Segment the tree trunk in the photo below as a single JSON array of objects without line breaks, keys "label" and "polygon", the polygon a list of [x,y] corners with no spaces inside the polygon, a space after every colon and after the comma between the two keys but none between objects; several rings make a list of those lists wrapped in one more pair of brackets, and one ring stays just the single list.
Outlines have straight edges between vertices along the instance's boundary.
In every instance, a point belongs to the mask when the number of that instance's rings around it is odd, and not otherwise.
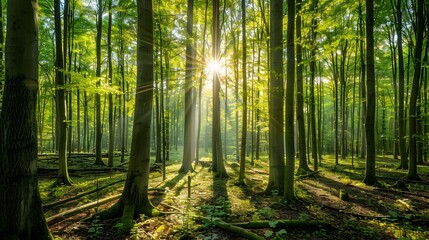
[{"label": "tree trunk", "polygon": [[[318,171],[318,148],[321,146],[318,146],[316,126],[315,107],[315,93],[314,89],[316,65],[316,41],[317,33],[316,29],[318,24],[316,16],[312,16],[312,21],[311,35],[310,66],[310,113],[309,111],[310,124],[312,131],[311,139],[312,147],[312,155],[314,167],[314,171]],[[317,14],[318,0],[313,0],[311,8],[312,8],[312,14]]]},{"label": "tree trunk", "polygon": [[398,109],[398,117],[399,139],[399,152],[401,161],[400,164],[399,169],[408,169],[408,162],[407,155],[408,157],[406,146],[406,126],[404,114],[405,111],[404,106],[404,86],[405,78],[404,61],[402,41],[402,13],[401,4],[402,0],[397,0],[396,11],[397,19],[396,25],[396,29],[398,49],[398,102],[399,100]]},{"label": "tree trunk", "polygon": [[[212,117],[213,121],[212,125],[212,136],[213,140],[212,145],[213,153],[212,151],[213,159],[213,171],[216,172],[216,177],[223,178],[228,177],[224,164],[222,152],[221,134],[220,117],[220,82],[218,73],[213,73],[213,113]],[[220,40],[221,42],[219,19],[219,0],[213,0],[213,20],[212,47],[213,45],[212,51],[213,61],[220,62]]]},{"label": "tree trunk", "polygon": [[67,159],[67,124],[65,100],[64,79],[64,61],[62,48],[61,33],[60,5],[59,0],[54,0],[55,24],[55,38],[56,54],[55,65],[56,69],[55,82],[58,87],[56,90],[56,112],[57,120],[56,120],[58,131],[58,161],[59,167],[58,172],[58,176],[57,180],[53,185],[59,185],[63,184],[68,185],[72,185],[68,172]]},{"label": "tree trunk", "polygon": [[37,164],[37,135],[36,108],[38,85],[38,43],[37,0],[30,1],[22,0],[8,0],[7,5],[7,27],[6,52],[5,56],[6,60],[4,104],[0,118],[0,166],[0,206],[0,234],[3,239],[54,239],[48,229],[42,209],[42,205],[38,189]]},{"label": "tree trunk", "polygon": [[[95,118],[96,124],[95,144],[96,160],[94,165],[104,165],[102,158],[101,150],[102,138],[102,134],[101,111],[101,102],[100,97],[101,99],[100,93],[95,93]],[[98,0],[97,8],[98,6],[97,15],[97,23],[96,46],[96,77],[98,78],[96,86],[99,88],[101,83],[101,45],[102,23],[102,0]]]},{"label": "tree trunk", "polygon": [[137,1],[138,24],[137,29],[137,79],[134,120],[129,167],[125,186],[120,200],[106,212],[104,216],[108,217],[117,216],[122,214],[122,230],[129,231],[134,225],[133,219],[139,216],[141,213],[151,217],[153,207],[148,198],[149,173],[150,155],[150,135],[152,115],[153,89],[153,85],[154,81],[153,76],[153,20],[152,0]]},{"label": "tree trunk", "polygon": [[414,74],[412,83],[412,87],[410,96],[409,111],[409,167],[408,172],[406,178],[410,180],[421,180],[417,173],[417,138],[419,138],[417,130],[417,101],[419,94],[420,82],[422,63],[422,58],[424,26],[425,21],[423,9],[424,5],[424,0],[417,0],[417,11],[416,20],[417,24],[416,35],[416,41],[414,57]]},{"label": "tree trunk", "polygon": [[[274,191],[283,192],[284,188],[284,113],[283,111],[284,107],[283,67],[283,48],[282,44],[283,36],[282,32],[283,2],[282,0],[272,0],[270,3],[270,32],[269,67],[270,71],[269,80],[269,166],[270,172],[267,186],[265,190],[266,194],[270,194]],[[293,113],[290,112],[294,108],[290,108],[289,113],[288,118],[292,118],[292,127],[287,129],[289,136],[292,136],[292,145],[293,143],[293,117]],[[292,104],[293,104],[293,88],[292,92],[289,96]],[[291,150],[293,153],[293,146]]]},{"label": "tree trunk", "polygon": [[368,185],[374,185],[377,181],[375,173],[375,162],[376,158],[375,149],[375,107],[376,103],[375,86],[375,78],[374,55],[374,4],[373,0],[366,0],[366,32],[367,54],[366,58],[367,68],[367,95],[366,100],[367,108],[365,129],[366,133],[367,157],[366,162],[364,183]]},{"label": "tree trunk", "polygon": [[192,124],[193,109],[192,105],[193,105],[193,78],[194,59],[192,59],[193,55],[193,20],[194,0],[188,0],[187,17],[187,31],[186,54],[186,66],[185,89],[185,110],[184,114],[185,118],[184,123],[184,145],[182,165],[178,172],[185,173],[193,171],[192,164],[194,157],[192,153],[194,148],[192,138],[193,140],[192,131],[194,127]]},{"label": "tree trunk", "polygon": [[240,165],[239,178],[239,182],[243,182],[245,177],[245,171],[246,153],[247,121],[247,71],[246,66],[247,62],[246,30],[246,0],[241,0],[241,7],[242,17],[241,21],[242,33],[242,64],[243,86],[243,98],[242,121],[241,143],[240,156]]},{"label": "tree trunk", "polygon": [[[292,201],[295,199],[294,182],[294,173],[295,167],[294,148],[295,150],[294,141],[294,130],[293,126],[294,122],[294,106],[293,101],[295,78],[295,60],[294,37],[295,15],[295,0],[287,0],[288,7],[288,17],[287,40],[287,71],[286,94],[286,136],[285,140],[286,152],[286,161],[284,179],[284,194],[283,199],[286,201]],[[279,12],[280,14],[283,7],[279,7]],[[283,30],[282,29],[280,24],[279,31]]]},{"label": "tree trunk", "polygon": [[[108,159],[108,165],[109,167],[113,167],[113,162],[114,140],[115,134],[114,129],[115,129],[114,125],[113,104],[113,95],[112,93],[108,93],[108,102],[109,107],[108,111],[109,131],[109,136]],[[108,63],[108,70],[109,84],[112,88],[113,84],[113,77],[112,54],[112,43],[111,39],[112,31],[112,0],[108,0],[108,27],[107,31]]]},{"label": "tree trunk", "polygon": [[296,51],[297,71],[296,75],[297,95],[297,105],[296,109],[298,129],[299,143],[298,141],[299,159],[299,164],[298,173],[303,170],[304,171],[310,171],[307,161],[307,151],[305,130],[304,107],[303,67],[302,54],[302,45],[301,43],[302,39],[301,35],[302,15],[301,10],[302,0],[296,0],[296,9],[297,13],[296,20],[296,34],[297,42]]},{"label": "tree trunk", "polygon": [[362,8],[362,4],[363,3],[359,2],[359,27],[360,35],[362,39],[360,42],[360,47],[361,69],[361,81],[360,85],[361,95],[361,114],[360,118],[361,138],[360,143],[361,141],[360,158],[365,158],[367,149],[366,148],[367,144],[366,143],[366,129],[365,131],[366,121],[367,106],[366,97],[366,86],[365,82],[366,76],[365,55],[364,42],[364,28]]}]

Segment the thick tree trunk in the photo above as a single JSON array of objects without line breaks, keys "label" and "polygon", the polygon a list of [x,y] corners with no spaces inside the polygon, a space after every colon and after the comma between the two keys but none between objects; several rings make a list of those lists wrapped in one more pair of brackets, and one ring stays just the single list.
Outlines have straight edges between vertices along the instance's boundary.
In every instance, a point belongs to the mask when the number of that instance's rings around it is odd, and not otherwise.
[{"label": "thick tree trunk", "polygon": [[38,189],[37,164],[37,135],[36,108],[38,84],[38,43],[37,0],[30,1],[24,0],[8,0],[7,5],[7,16],[8,22],[7,26],[6,53],[6,80],[4,96],[4,103],[0,119],[0,169],[0,227],[0,235],[2,239],[53,239],[46,224],[42,209],[41,201]]},{"label": "thick tree trunk", "polygon": [[[220,178],[228,177],[224,164],[222,152],[221,134],[220,117],[220,82],[218,73],[214,73],[213,78],[213,109],[212,136],[213,140],[212,145],[213,153],[212,151],[213,159],[213,171],[216,172],[216,176]],[[219,13],[219,0],[213,0],[213,23],[212,43],[213,48],[212,51],[213,61],[220,61],[220,36]]]},{"label": "thick tree trunk", "polygon": [[[284,106],[283,67],[283,52],[282,39],[283,41],[282,14],[283,4],[282,0],[272,0],[270,3],[270,44],[269,55],[270,53],[269,64],[270,71],[269,82],[269,166],[270,172],[267,186],[265,190],[267,194],[271,194],[275,190],[282,193],[284,189],[284,123]],[[292,115],[287,117],[292,119],[292,128],[288,128],[288,133],[292,135],[292,143],[293,145],[293,130],[289,133],[290,130],[293,129],[293,112]],[[293,105],[293,90],[290,101]],[[293,111],[294,108],[289,109]],[[293,148],[289,150],[293,151]]]},{"label": "thick tree trunk", "polygon": [[360,42],[360,47],[361,69],[361,81],[360,85],[361,95],[361,110],[360,108],[361,113],[360,120],[361,136],[360,140],[361,144],[360,153],[360,158],[365,158],[367,149],[366,148],[367,144],[366,143],[366,132],[365,128],[366,122],[367,105],[366,98],[366,67],[365,60],[364,37],[364,28],[362,8],[362,4],[363,3],[359,2],[359,27],[360,37],[361,35],[362,39]]},{"label": "thick tree trunk", "polygon": [[152,211],[153,207],[148,198],[149,173],[150,155],[150,137],[152,114],[153,90],[153,85],[154,81],[153,77],[153,19],[152,0],[137,1],[138,24],[137,29],[137,82],[134,119],[130,159],[126,182],[122,195],[119,201],[107,211],[100,216],[105,217],[110,217],[117,216],[122,214],[122,230],[129,231],[134,225],[133,219],[144,213],[147,216],[152,216]]}]

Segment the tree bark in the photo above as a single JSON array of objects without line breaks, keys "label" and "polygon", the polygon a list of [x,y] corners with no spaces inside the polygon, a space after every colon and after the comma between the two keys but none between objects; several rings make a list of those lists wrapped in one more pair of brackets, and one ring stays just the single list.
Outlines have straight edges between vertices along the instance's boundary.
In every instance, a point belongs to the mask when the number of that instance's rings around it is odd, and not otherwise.
[{"label": "tree bark", "polygon": [[[216,172],[216,177],[223,178],[227,178],[228,176],[225,167],[222,152],[220,117],[220,81],[219,79],[220,77],[218,73],[213,73],[213,111],[212,120],[213,118],[212,127],[212,136],[213,140],[212,145],[213,153],[212,151],[213,159],[213,171]],[[217,62],[220,61],[220,40],[221,42],[219,19],[219,0],[213,0],[213,17],[212,50],[212,56],[213,60]]]},{"label": "tree bark", "polygon": [[416,17],[417,21],[416,36],[416,41],[414,57],[414,73],[410,97],[409,110],[409,167],[406,179],[415,180],[421,180],[417,173],[417,141],[419,137],[417,130],[417,102],[419,95],[420,81],[422,65],[422,53],[425,22],[424,14],[423,10],[424,6],[424,0],[417,0],[417,13]]},{"label": "tree bark", "polygon": [[57,180],[53,185],[72,185],[69,175],[68,171],[67,158],[66,151],[67,153],[67,122],[65,101],[64,76],[64,62],[61,35],[60,0],[54,0],[55,26],[55,50],[56,48],[55,63],[56,70],[55,81],[57,86],[56,91],[56,118],[58,138],[58,164],[59,162],[58,176]]},{"label": "tree bark", "polygon": [[[287,41],[287,71],[286,94],[286,144],[285,142],[286,150],[286,161],[284,179],[284,194],[283,199],[289,202],[295,200],[294,184],[294,180],[295,160],[294,151],[295,147],[294,142],[294,106],[293,101],[295,78],[295,60],[294,37],[295,15],[295,0],[287,0],[288,8],[288,18]],[[281,6],[279,11],[281,12],[282,8]]]},{"label": "tree bark", "polygon": [[184,145],[182,165],[178,172],[185,173],[193,171],[192,164],[193,159],[194,161],[193,149],[196,146],[193,146],[193,142],[192,130],[194,127],[192,123],[193,111],[194,110],[193,106],[193,73],[194,63],[193,54],[194,50],[193,41],[193,20],[194,0],[188,0],[187,17],[187,31],[186,54],[186,66],[185,89],[185,108],[184,117],[185,115],[184,124]]},{"label": "tree bark", "polygon": [[43,214],[42,205],[38,189],[37,164],[37,133],[36,108],[38,85],[38,4],[37,0],[30,1],[24,0],[8,0],[7,5],[7,35],[5,51],[6,65],[6,77],[3,107],[0,117],[0,171],[0,221],[0,236],[4,239],[54,239],[49,231]]},{"label": "tree bark", "polygon": [[[109,136],[108,159],[108,165],[109,167],[113,167],[113,162],[114,140],[115,135],[114,128],[113,101],[113,95],[112,93],[108,93],[108,106],[109,104],[108,112],[109,132]],[[113,84],[113,76],[112,53],[112,40],[111,42],[112,34],[112,0],[108,0],[108,27],[107,31],[108,63],[108,70],[109,84],[112,88]]]},{"label": "tree bark", "polygon": [[[283,48],[282,44],[283,36],[282,32],[283,4],[283,0],[272,0],[270,3],[270,32],[269,67],[270,71],[269,80],[269,170],[270,168],[269,175],[268,184],[265,190],[266,194],[271,194],[274,190],[282,193],[284,189],[284,111],[283,113],[284,106],[283,67]],[[288,133],[291,129],[293,138],[293,111],[289,117],[287,118],[292,118],[292,128],[288,128]],[[292,105],[293,103],[293,89],[292,91],[292,95],[289,94]],[[288,109],[294,111],[293,108]]]},{"label": "tree bark", "polygon": [[375,86],[375,79],[374,56],[374,0],[366,0],[366,32],[367,54],[366,58],[367,68],[367,95],[366,100],[367,108],[365,130],[366,134],[367,156],[365,170],[365,179],[362,181],[368,185],[374,185],[377,181],[375,173],[375,163],[376,159],[375,146],[375,107],[376,103]]},{"label": "tree bark", "polygon": [[246,151],[247,119],[247,69],[246,67],[247,61],[246,30],[246,0],[241,0],[241,7],[242,17],[241,21],[242,39],[242,59],[243,91],[243,99],[242,122],[241,142],[240,157],[240,165],[239,178],[239,182],[244,182],[245,174]]},{"label": "tree bark", "polygon": [[[96,124],[95,145],[96,159],[94,165],[104,165],[101,154],[102,134],[101,111],[101,99],[100,93],[95,93],[95,120]],[[98,6],[97,15],[97,23],[96,46],[96,77],[98,78],[96,86],[99,88],[101,83],[101,45],[102,23],[102,0],[98,0],[97,8]]]}]

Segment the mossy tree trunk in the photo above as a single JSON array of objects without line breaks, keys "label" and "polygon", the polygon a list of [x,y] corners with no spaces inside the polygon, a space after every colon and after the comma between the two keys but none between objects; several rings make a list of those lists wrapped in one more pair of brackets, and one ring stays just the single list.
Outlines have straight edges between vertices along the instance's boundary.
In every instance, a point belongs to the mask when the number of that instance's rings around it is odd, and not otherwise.
[{"label": "mossy tree trunk", "polygon": [[25,239],[53,239],[46,224],[42,209],[42,205],[38,189],[37,164],[37,140],[36,105],[38,86],[38,43],[37,0],[30,1],[24,0],[9,0],[7,4],[7,18],[6,61],[6,79],[3,109],[0,118],[0,172],[0,229],[0,235],[2,239],[20,240]]}]

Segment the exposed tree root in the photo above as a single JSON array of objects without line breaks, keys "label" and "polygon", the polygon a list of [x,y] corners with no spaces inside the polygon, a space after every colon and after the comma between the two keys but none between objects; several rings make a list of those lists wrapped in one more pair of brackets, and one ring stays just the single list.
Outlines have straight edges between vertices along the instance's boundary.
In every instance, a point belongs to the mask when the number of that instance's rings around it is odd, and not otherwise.
[{"label": "exposed tree root", "polygon": [[242,222],[238,223],[231,223],[232,225],[248,229],[252,229],[273,228],[295,228],[293,229],[303,228],[307,229],[308,228],[332,228],[334,227],[330,224],[324,221],[312,220],[280,220],[270,221],[267,220],[263,221]]},{"label": "exposed tree root", "polygon": [[306,174],[302,175],[295,176],[295,179],[301,179],[313,176],[321,172],[320,170],[318,171],[312,171]]},{"label": "exposed tree root", "polygon": [[85,192],[69,198],[58,201],[43,205],[43,210],[45,211],[50,209],[56,206],[72,201],[78,199],[82,197],[99,191],[110,186],[114,185],[118,183],[124,182],[126,180],[122,179],[124,180],[119,180],[105,185],[95,189]]}]

